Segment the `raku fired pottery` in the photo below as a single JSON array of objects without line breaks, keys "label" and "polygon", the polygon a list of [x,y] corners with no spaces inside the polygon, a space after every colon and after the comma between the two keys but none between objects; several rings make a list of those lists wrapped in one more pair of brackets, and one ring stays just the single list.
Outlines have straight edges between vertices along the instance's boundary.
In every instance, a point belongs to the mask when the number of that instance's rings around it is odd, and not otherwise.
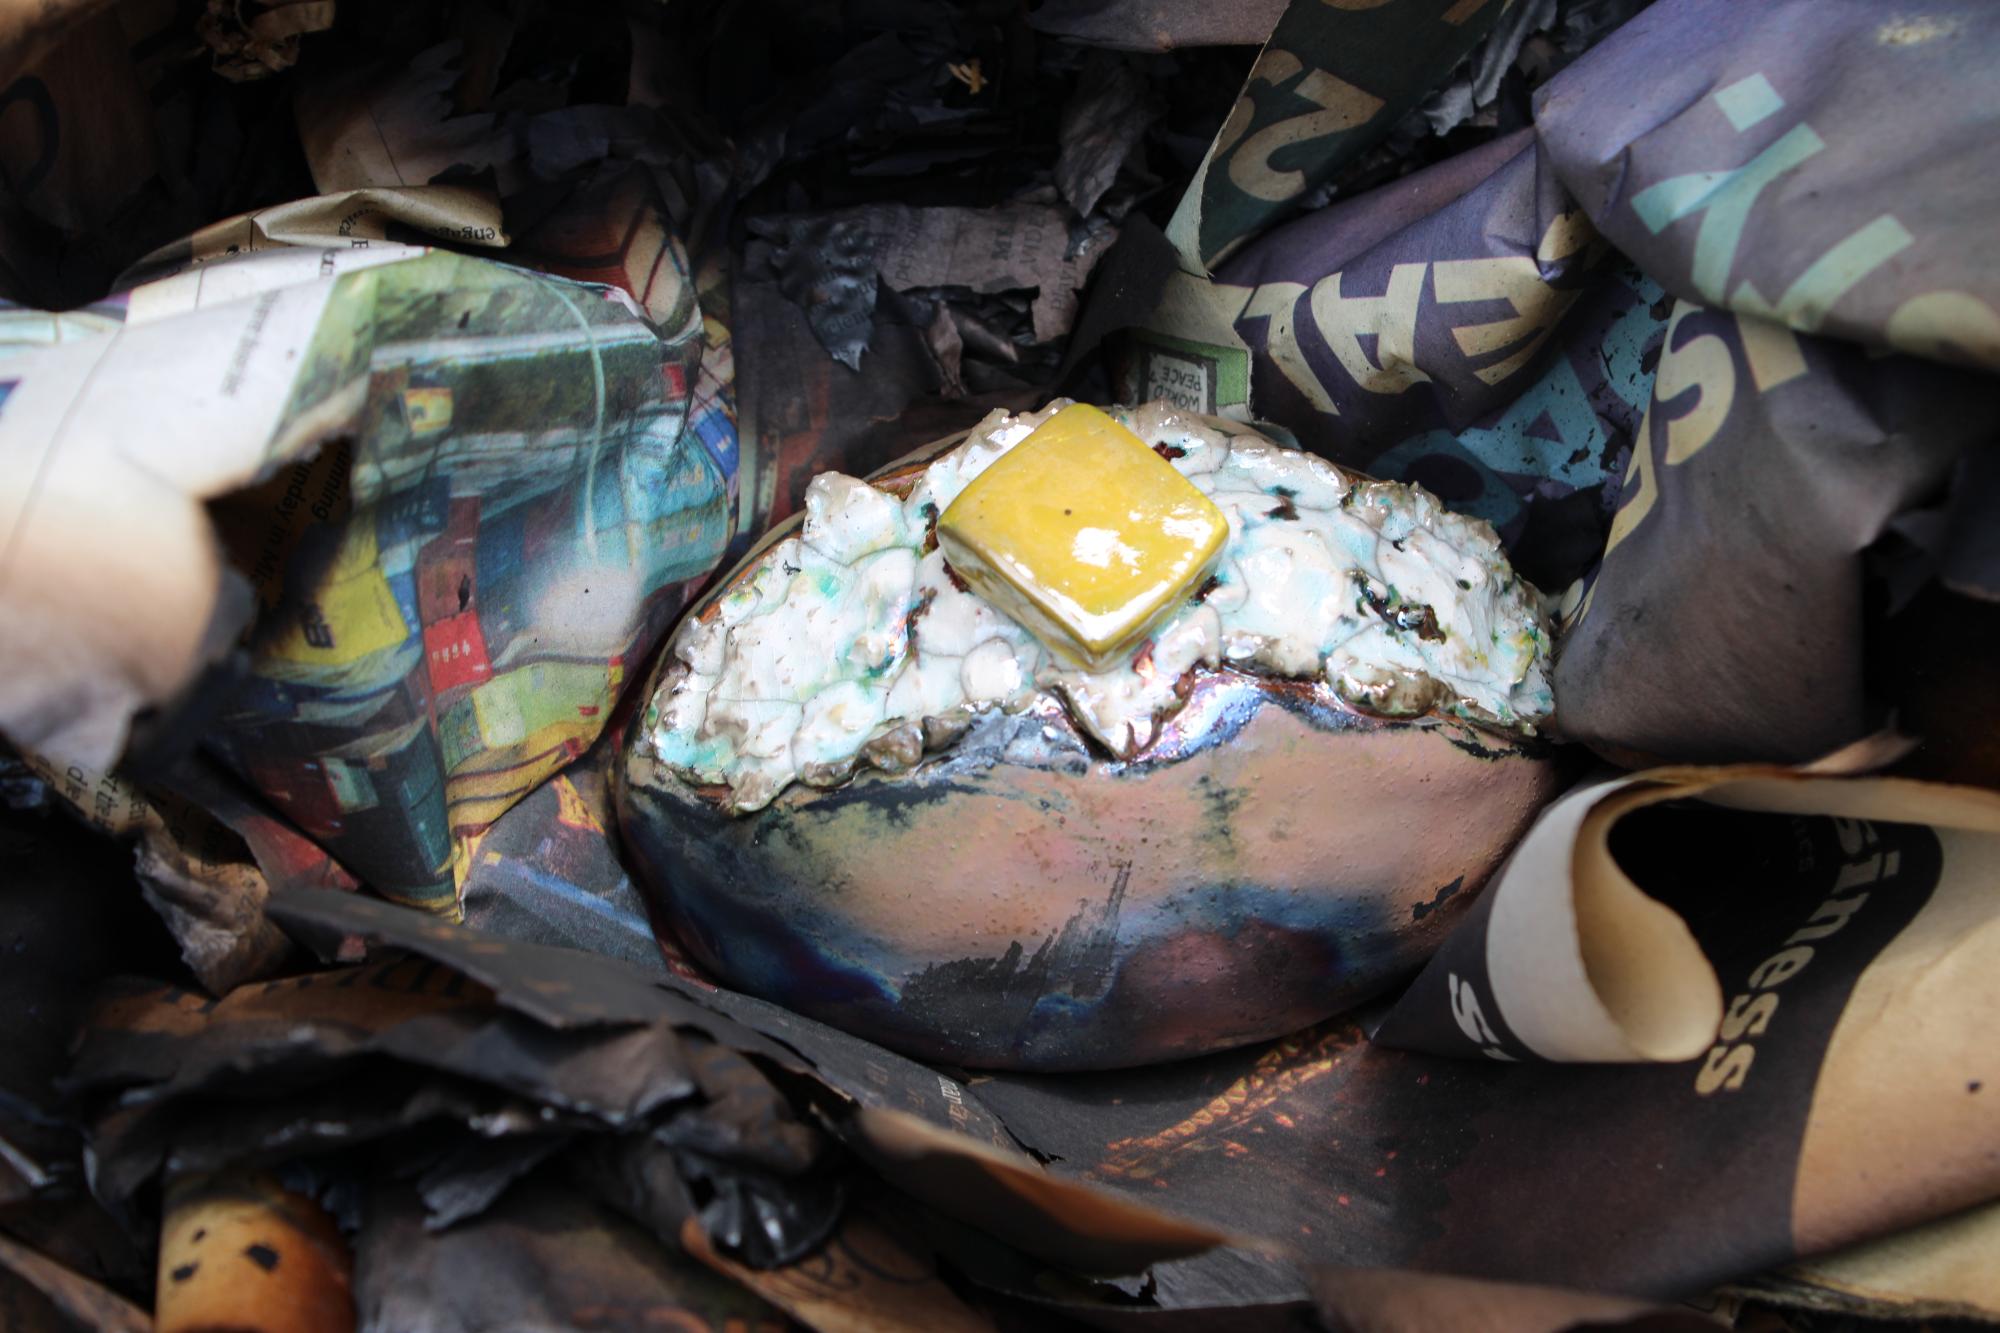
[{"label": "raku fired pottery", "polygon": [[[1367,999],[1412,970],[1428,955],[1554,790],[1548,745],[1528,735],[1438,715],[1384,719],[1355,710],[1324,680],[1278,678],[1218,664],[1181,675],[1184,700],[1143,747],[1121,759],[1079,725],[1060,699],[1042,694],[1020,709],[987,708],[904,772],[861,769],[828,787],[793,781],[749,813],[731,812],[729,789],[690,782],[651,743],[672,654],[648,684],[649,709],[628,746],[618,784],[622,828],[660,913],[693,957],[728,984],[917,1057],[974,1066],[1048,1070],[1110,1068],[1160,1061],[1281,1035]],[[783,525],[689,613],[708,618],[798,521]],[[905,495],[940,445],[873,479],[882,490]]]}]

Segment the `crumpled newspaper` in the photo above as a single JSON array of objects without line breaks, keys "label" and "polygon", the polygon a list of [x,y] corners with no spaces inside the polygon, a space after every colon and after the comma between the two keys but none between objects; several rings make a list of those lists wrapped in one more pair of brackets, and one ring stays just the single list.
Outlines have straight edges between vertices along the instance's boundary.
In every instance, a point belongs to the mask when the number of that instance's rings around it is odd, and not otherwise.
[{"label": "crumpled newspaper", "polygon": [[[84,833],[31,814],[7,826],[41,892],[0,895],[9,927],[91,978],[129,967],[58,1097],[53,1019],[1,1071],[0,1270],[0,1296],[134,1322],[153,1295],[154,1186],[263,1173],[344,1225],[361,1327],[443,1332],[495,1320],[941,1328],[1225,1322],[1240,1328],[1459,1326],[1705,1326],[1647,1303],[1713,1287],[1824,1309],[1991,1313],[1990,898],[1990,797],[1865,774],[1900,753],[1887,743],[1793,770],[1900,709],[1910,730],[1955,729],[1954,773],[1994,781],[1971,593],[1990,593],[1994,338],[1985,9],[1605,0],[1205,7],[1161,0],[733,4],[344,7],[342,29],[214,50],[160,6],[44,6],[64,41],[23,26],[0,145],[8,339],[0,448],[27,446],[10,493],[87,516],[0,547],[0,602],[25,607],[5,726],[27,728],[41,778],[4,787],[141,841],[51,868]],[[1032,406],[1059,391],[1224,410],[1489,519],[1564,613],[1563,726],[1607,757],[1759,761],[1608,776],[1553,808],[1402,1002],[1182,1066],[1061,1079],[928,1068],[706,981],[651,929],[619,854],[605,777],[646,651],[707,567],[791,506],[814,470],[861,472],[1000,406]],[[130,960],[90,936],[91,913],[147,897],[175,934]],[[16,1009],[60,985],[48,967],[8,978]],[[378,898],[464,909],[478,933]]]},{"label": "crumpled newspaper", "polygon": [[[690,418],[701,345],[691,292],[678,303],[679,326],[660,328],[618,288],[582,285],[451,253],[383,243],[246,252],[145,283],[80,318],[18,312],[1,446],[17,453],[0,619],[21,656],[0,694],[0,730],[56,765],[106,771],[119,758],[134,714],[156,711],[160,728],[196,739],[343,865],[382,892],[447,911],[471,844],[514,800],[583,751],[601,728],[626,676],[730,540],[733,454]],[[75,558],[75,534],[109,522],[120,540],[89,561]]]},{"label": "crumpled newspaper", "polygon": [[[1934,6],[1921,21],[1861,5],[1745,7],[1680,0],[1650,6],[1534,91],[1533,124],[1261,234],[1292,192],[1353,157],[1356,127],[1307,108],[1356,58],[1341,25],[1360,18],[1330,9],[1296,32],[1282,26],[1263,56],[1290,71],[1276,84],[1254,73],[1239,112],[1255,118],[1237,143],[1226,133],[1175,217],[1181,257],[1127,343],[1120,396],[1173,396],[1194,406],[1273,421],[1344,464],[1422,485],[1494,523],[1522,570],[1563,601],[1558,730],[1619,760],[1805,760],[1864,734],[1882,720],[1865,661],[1884,633],[1871,599],[1872,548],[1896,534],[1921,546],[1906,583],[1941,572],[1962,591],[1999,588],[1977,514],[1997,419],[1989,373],[2000,365],[1988,173],[1972,169],[1992,135],[1984,76],[2000,31],[1983,5]],[[1258,163],[1287,166],[1285,201],[1269,198]],[[1922,88],[1885,117],[1874,87]]]}]

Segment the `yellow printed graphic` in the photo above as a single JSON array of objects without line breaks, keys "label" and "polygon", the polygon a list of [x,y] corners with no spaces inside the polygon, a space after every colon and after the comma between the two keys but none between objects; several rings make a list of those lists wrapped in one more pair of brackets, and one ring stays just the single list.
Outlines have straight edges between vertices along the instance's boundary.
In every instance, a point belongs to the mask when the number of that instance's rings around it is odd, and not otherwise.
[{"label": "yellow printed graphic", "polygon": [[607,706],[617,687],[617,672],[597,663],[542,662],[504,672],[474,689],[471,696],[481,746],[494,752],[525,743],[531,735],[550,727],[573,727],[580,733],[595,733],[602,721],[598,711]]},{"label": "yellow printed graphic", "polygon": [[349,665],[373,653],[401,644],[410,632],[380,566],[375,534],[371,523],[355,523],[347,527],[342,544],[319,587],[303,598],[300,610],[287,629],[267,650],[269,657],[303,666],[324,667]]},{"label": "yellow printed graphic", "polygon": [[605,831],[602,824],[569,777],[565,775],[559,775],[552,781],[558,800],[558,822],[568,827],[582,831],[602,835]]},{"label": "yellow printed graphic", "polygon": [[406,421],[412,434],[419,437],[434,434],[448,429],[451,425],[453,409],[453,398],[451,387],[416,387],[404,390],[402,397]]}]

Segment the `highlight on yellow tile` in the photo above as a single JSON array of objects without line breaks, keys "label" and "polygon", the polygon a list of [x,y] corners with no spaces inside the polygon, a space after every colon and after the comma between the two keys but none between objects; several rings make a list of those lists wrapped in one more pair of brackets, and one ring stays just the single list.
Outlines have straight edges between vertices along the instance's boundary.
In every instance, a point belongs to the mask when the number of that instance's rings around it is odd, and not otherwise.
[{"label": "highlight on yellow tile", "polygon": [[1135,652],[1153,628],[1174,612],[1212,569],[1228,538],[1227,520],[1208,498],[1133,432],[1097,408],[1076,403],[1059,411],[970,482],[939,519],[936,536],[949,564],[974,590],[1026,627],[1059,657],[1095,671]]}]

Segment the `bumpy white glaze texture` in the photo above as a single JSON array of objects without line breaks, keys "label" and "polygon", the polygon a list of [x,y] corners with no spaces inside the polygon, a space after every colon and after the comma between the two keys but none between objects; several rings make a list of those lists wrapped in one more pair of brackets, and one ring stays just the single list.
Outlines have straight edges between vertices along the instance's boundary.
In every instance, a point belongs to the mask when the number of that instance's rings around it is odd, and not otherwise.
[{"label": "bumpy white glaze texture", "polygon": [[1449,512],[1421,488],[1349,478],[1327,463],[1245,431],[1228,435],[1163,403],[1111,411],[1214,500],[1229,521],[1229,539],[1214,578],[1125,663],[1087,673],[1057,660],[1023,627],[957,583],[929,539],[934,519],[969,482],[1068,400],[1033,414],[992,413],[963,443],[934,461],[903,499],[838,473],[811,482],[801,531],[769,548],[706,617],[684,621],[670,645],[670,662],[646,726],[657,757],[691,783],[728,787],[728,807],[739,814],[764,807],[793,781],[834,786],[863,764],[898,772],[952,741],[978,709],[1022,709],[1044,695],[1061,702],[1081,728],[1122,759],[1142,751],[1183,699],[1176,687],[1194,667],[1225,665],[1293,679],[1323,678],[1355,708],[1392,717],[1437,712],[1526,732],[1551,712],[1548,635],[1533,591],[1513,574],[1488,524]]}]

